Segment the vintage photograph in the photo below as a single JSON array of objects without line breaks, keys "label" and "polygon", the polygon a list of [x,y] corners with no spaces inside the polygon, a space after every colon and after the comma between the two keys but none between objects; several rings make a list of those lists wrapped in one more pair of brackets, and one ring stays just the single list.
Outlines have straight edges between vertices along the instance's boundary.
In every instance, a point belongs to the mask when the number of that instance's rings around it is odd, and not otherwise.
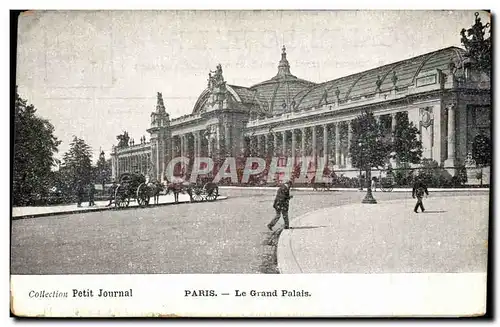
[{"label": "vintage photograph", "polygon": [[490,169],[492,159],[491,12],[478,10],[371,10],[277,11],[263,10],[49,11],[37,10],[20,13],[18,20],[15,99],[11,107],[14,131],[12,165],[11,275],[126,274],[310,274],[487,273]]}]

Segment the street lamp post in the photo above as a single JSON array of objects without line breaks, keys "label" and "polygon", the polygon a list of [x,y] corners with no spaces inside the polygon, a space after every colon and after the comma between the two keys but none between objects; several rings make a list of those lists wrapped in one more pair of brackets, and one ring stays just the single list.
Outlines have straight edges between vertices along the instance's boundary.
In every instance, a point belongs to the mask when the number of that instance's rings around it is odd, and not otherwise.
[{"label": "street lamp post", "polygon": [[[372,193],[370,180],[371,178],[371,167],[367,167],[369,168],[366,171],[366,182],[367,192],[364,199],[363,198],[362,203],[371,204],[376,204],[377,202],[373,197]],[[363,167],[362,160],[363,156],[362,153],[362,142],[357,143],[360,147],[360,167]]]}]

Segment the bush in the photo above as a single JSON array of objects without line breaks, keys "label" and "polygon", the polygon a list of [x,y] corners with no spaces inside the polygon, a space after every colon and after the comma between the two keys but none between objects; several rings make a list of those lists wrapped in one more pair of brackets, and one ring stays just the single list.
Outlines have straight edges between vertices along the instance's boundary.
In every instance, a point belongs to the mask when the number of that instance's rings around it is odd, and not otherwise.
[{"label": "bush", "polygon": [[451,175],[442,167],[434,160],[426,159],[422,159],[422,166],[419,170],[419,177],[426,183],[428,187],[452,187],[454,182]]},{"label": "bush", "polygon": [[456,176],[454,176],[452,177],[453,187],[462,186],[467,182],[467,173],[466,169],[464,165],[461,165],[457,167]]},{"label": "bush", "polygon": [[412,169],[406,168],[402,168],[404,169],[398,169],[394,174],[394,182],[397,186],[404,187],[408,187],[413,185],[414,179],[414,174]]}]

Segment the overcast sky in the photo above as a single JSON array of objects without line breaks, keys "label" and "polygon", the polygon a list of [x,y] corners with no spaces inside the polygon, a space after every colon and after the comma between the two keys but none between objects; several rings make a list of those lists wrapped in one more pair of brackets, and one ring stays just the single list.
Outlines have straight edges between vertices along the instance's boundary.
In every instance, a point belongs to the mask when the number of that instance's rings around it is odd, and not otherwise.
[{"label": "overcast sky", "polygon": [[[450,46],[460,46],[460,30],[474,24],[474,11],[184,11],[70,11],[48,12],[36,11],[23,14],[19,21],[17,79],[20,95],[36,106],[39,115],[50,120],[55,127],[55,133],[62,142],[58,158],[67,151],[73,134],[83,138],[93,148],[95,160],[101,147],[108,156],[112,145],[117,143],[116,136],[126,130],[138,144],[140,136],[145,135],[156,103],[156,92],[162,92],[167,110],[173,118],[190,113],[198,97],[206,87],[209,70],[214,70],[218,62],[222,65],[224,78],[230,84],[250,86],[276,75],[282,45],[286,46],[292,75],[315,82],[322,82],[415,56]],[[488,14],[481,12],[482,23],[489,22]]]}]

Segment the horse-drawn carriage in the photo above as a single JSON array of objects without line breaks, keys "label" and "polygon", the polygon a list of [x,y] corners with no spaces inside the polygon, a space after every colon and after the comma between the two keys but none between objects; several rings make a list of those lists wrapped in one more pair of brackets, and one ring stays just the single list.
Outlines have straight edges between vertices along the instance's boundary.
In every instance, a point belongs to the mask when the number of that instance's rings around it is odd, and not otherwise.
[{"label": "horse-drawn carriage", "polygon": [[182,179],[175,179],[168,183],[166,187],[167,194],[173,193],[175,203],[179,202],[179,193],[185,194],[187,193],[190,197],[190,202],[215,201],[219,195],[218,190],[218,185],[212,182],[208,179],[201,178],[195,183],[191,183]]},{"label": "horse-drawn carriage", "polygon": [[390,192],[393,190],[394,186],[394,179],[392,175],[388,175],[387,177],[381,178],[380,178],[378,183],[377,183],[382,192]]},{"label": "horse-drawn carriage", "polygon": [[312,182],[312,187],[314,191],[329,191],[332,185],[332,183],[322,182],[317,182],[319,183],[314,182],[313,184]]},{"label": "horse-drawn carriage", "polygon": [[190,186],[188,190],[192,202],[211,201],[215,201],[219,195],[218,189],[218,185],[216,183],[209,181],[201,181]]},{"label": "horse-drawn carriage", "polygon": [[150,199],[154,192],[153,187],[146,183],[146,178],[141,174],[123,173],[120,177],[118,186],[115,188],[114,195],[114,201],[115,207],[128,207],[132,199],[136,200],[139,206],[145,206],[149,205]]}]

